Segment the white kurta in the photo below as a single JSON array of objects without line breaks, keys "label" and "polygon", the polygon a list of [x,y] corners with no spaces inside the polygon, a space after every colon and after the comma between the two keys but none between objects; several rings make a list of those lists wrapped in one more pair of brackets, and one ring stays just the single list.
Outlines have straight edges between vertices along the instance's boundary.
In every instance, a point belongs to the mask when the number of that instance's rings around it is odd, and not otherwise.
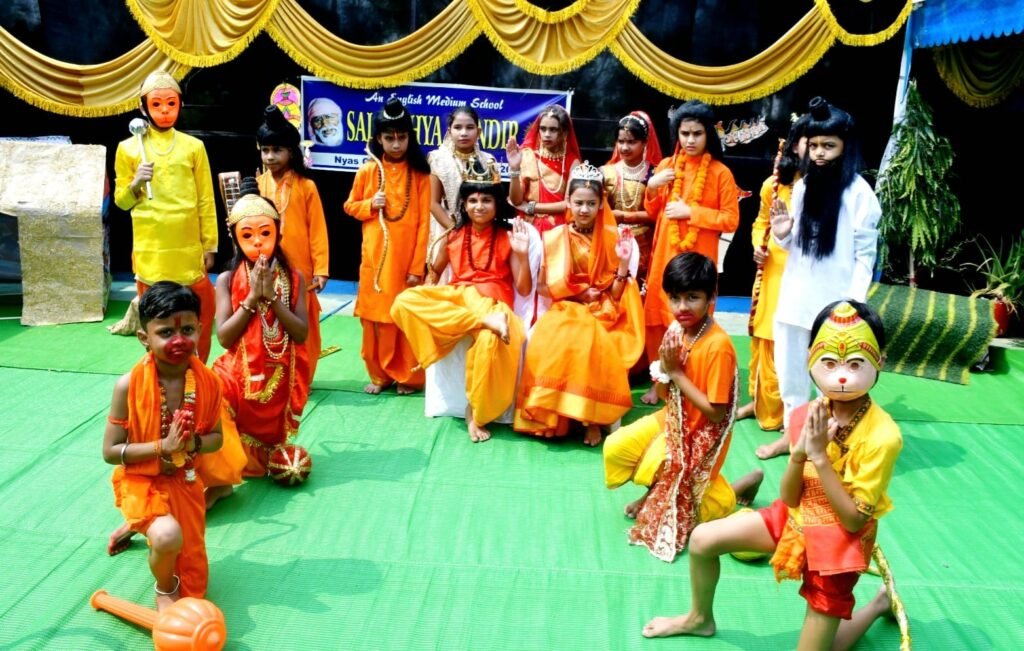
[{"label": "white kurta", "polygon": [[799,232],[805,187],[803,179],[798,180],[794,187],[791,204],[794,221],[790,234],[783,240],[774,240],[789,253],[781,282],[780,293],[775,315],[775,322],[798,326],[809,331],[817,314],[827,305],[837,300],[850,299],[864,302],[872,279],[877,251],[878,223],[881,216],[881,207],[870,185],[859,174],[843,193],[839,212],[835,248],[829,256],[819,259],[806,255],[796,243],[796,234]]},{"label": "white kurta", "polygon": [[788,251],[773,326],[775,338],[774,358],[784,410],[784,427],[788,428],[791,411],[808,401],[811,385],[807,365],[810,331],[815,318],[822,309],[834,301],[849,299],[864,302],[871,282],[877,253],[878,223],[881,216],[881,207],[869,184],[858,175],[843,193],[839,211],[835,247],[830,255],[820,259],[805,254],[796,243],[806,187],[802,178],[794,185],[791,204],[794,223],[790,234],[782,240],[773,237],[778,245]]}]

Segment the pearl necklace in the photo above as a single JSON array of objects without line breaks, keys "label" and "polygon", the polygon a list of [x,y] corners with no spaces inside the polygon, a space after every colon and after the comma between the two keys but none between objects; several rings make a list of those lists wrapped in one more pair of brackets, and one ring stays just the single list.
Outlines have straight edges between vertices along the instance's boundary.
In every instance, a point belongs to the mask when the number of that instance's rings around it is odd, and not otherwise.
[{"label": "pearl necklace", "polygon": [[[636,167],[627,167],[623,161],[617,162],[617,176],[616,199],[621,201],[616,201],[616,209],[629,211],[638,209],[642,201],[641,188],[645,186],[646,176],[649,169],[649,162],[645,160]],[[626,179],[637,183],[634,193],[630,197],[626,189]]]},{"label": "pearl necklace", "polygon": [[704,333],[709,323],[711,323],[713,319],[707,314],[701,327],[694,338],[693,338],[688,346],[686,344],[685,331],[683,337],[683,341],[685,349],[683,358],[681,363],[683,366],[687,363],[690,353]]},{"label": "pearl necklace", "polygon": [[[150,150],[158,156],[162,157],[167,155],[171,153],[175,147],[176,141],[177,132],[175,131],[172,135],[171,141],[169,145],[166,150],[162,151],[157,149],[154,142],[150,142]],[[151,140],[151,138],[147,138],[147,142]]]}]

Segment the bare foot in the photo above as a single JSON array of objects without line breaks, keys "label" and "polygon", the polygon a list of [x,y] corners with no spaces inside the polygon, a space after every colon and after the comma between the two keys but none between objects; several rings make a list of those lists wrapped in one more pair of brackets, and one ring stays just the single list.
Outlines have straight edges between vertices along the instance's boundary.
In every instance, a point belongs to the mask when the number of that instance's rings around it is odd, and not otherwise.
[{"label": "bare foot", "polygon": [[489,440],[491,437],[491,433],[482,426],[476,423],[473,416],[472,407],[467,405],[465,416],[470,439],[473,442],[481,442]]},{"label": "bare foot", "polygon": [[112,532],[109,538],[107,551],[109,556],[114,556],[123,552],[129,548],[131,544],[131,539],[135,532],[131,530],[129,523],[124,523]]},{"label": "bare foot", "polygon": [[640,498],[626,505],[624,511],[625,516],[630,519],[635,519],[650,493],[649,490]]},{"label": "bare foot", "polygon": [[233,494],[233,486],[229,485],[223,486],[216,486],[205,489],[205,498],[206,510],[209,511],[212,507],[215,504],[222,499],[227,497]]},{"label": "bare foot", "polygon": [[788,437],[783,433],[777,440],[771,443],[760,446],[756,449],[755,453],[758,458],[765,460],[790,453],[789,452]]},{"label": "bare foot", "polygon": [[705,621],[691,614],[674,617],[656,617],[646,624],[642,632],[644,637],[666,637],[678,635],[690,635],[708,637],[715,633],[716,627],[713,619]]},{"label": "bare foot", "polygon": [[747,404],[740,407],[737,411],[735,418],[737,420],[741,420],[751,418],[754,414],[754,404],[755,403],[751,402]]},{"label": "bare foot", "polygon": [[651,405],[655,405],[659,403],[659,398],[657,394],[657,385],[653,383],[650,388],[641,398],[641,402],[645,404]]},{"label": "bare foot", "polygon": [[742,506],[749,506],[753,501],[764,478],[764,472],[760,469],[756,469],[732,483],[732,487],[736,495],[736,504]]},{"label": "bare foot", "polygon": [[594,425],[588,425],[584,435],[584,444],[591,447],[595,447],[600,445],[602,440],[602,435],[600,426]]},{"label": "bare foot", "polygon": [[390,386],[390,383],[386,384],[377,384],[371,382],[364,386],[364,392],[368,394],[375,395],[380,394],[382,391]]},{"label": "bare foot", "polygon": [[396,389],[398,395],[408,395],[416,392],[418,390],[415,388],[398,382]]},{"label": "bare foot", "polygon": [[508,315],[504,312],[499,311],[489,314],[483,318],[482,323],[484,328],[493,332],[506,344],[510,343],[508,320]]}]

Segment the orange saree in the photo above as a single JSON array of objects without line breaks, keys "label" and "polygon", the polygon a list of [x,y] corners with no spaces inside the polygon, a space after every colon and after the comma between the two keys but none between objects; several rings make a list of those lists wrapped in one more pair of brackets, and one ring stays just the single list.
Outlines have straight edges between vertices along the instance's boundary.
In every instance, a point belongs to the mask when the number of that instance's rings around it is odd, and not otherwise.
[{"label": "orange saree", "polygon": [[[544,234],[544,274],[553,302],[551,308],[538,320],[528,344],[514,424],[515,430],[548,437],[566,435],[570,419],[587,424],[609,425],[622,417],[633,406],[627,374],[644,350],[643,309],[636,281],[629,279],[620,298],[615,300],[611,292],[618,262],[615,250],[618,233],[611,210],[605,203],[595,225],[592,239],[576,232],[568,225],[558,227]],[[588,304],[572,300],[591,287],[601,291],[599,299]]]}]

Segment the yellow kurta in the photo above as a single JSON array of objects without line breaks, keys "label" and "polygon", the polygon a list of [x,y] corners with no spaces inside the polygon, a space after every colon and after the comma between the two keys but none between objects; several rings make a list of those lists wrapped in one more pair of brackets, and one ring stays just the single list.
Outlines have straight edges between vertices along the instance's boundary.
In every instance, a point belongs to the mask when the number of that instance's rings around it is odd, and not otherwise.
[{"label": "yellow kurta", "polygon": [[[783,424],[784,409],[774,363],[774,342],[772,324],[778,299],[782,276],[788,252],[779,246],[770,235],[770,209],[772,201],[772,176],[763,183],[760,193],[760,209],[752,228],[751,241],[754,249],[759,248],[768,232],[768,258],[764,266],[758,303],[753,318],[753,336],[751,340],[751,354],[748,390],[754,402],[755,417],[760,427],[765,430],[778,430]],[[792,185],[779,185],[777,197],[789,207]]]},{"label": "yellow kurta", "polygon": [[114,202],[122,209],[131,212],[133,228],[133,267],[138,280],[148,285],[167,280],[188,286],[197,282],[206,272],[203,257],[204,253],[218,251],[218,235],[212,178],[205,147],[200,140],[172,128],[162,132],[151,127],[144,138],[146,160],[154,164],[152,184],[154,199],[148,199],[145,188],[135,196],[129,187],[142,160],[137,140],[134,136],[119,143],[115,158],[115,179]]},{"label": "yellow kurta", "polygon": [[[323,208],[315,183],[310,179],[289,171],[285,175],[281,183],[276,183],[271,173],[267,172],[258,177],[261,196],[272,198],[282,216],[281,235],[281,247],[292,269],[301,272],[307,284],[311,285],[313,276],[329,277],[329,245]],[[307,291],[308,334],[305,343],[308,353],[310,381],[315,373],[316,364],[322,347],[319,322],[320,306],[316,292]]]}]

